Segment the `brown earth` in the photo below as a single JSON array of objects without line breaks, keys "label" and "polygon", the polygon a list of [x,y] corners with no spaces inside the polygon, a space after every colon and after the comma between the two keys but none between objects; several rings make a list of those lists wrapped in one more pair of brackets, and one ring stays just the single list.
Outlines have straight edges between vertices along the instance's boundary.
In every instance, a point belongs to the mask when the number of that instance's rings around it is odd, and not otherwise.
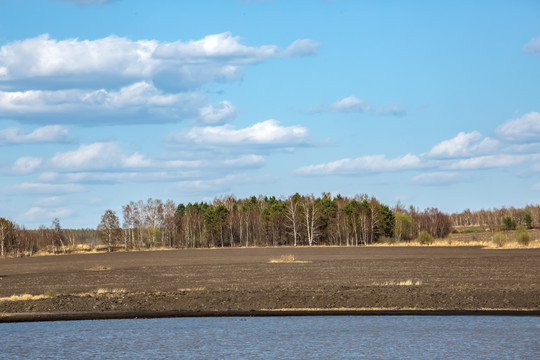
[{"label": "brown earth", "polygon": [[[487,250],[475,247],[315,247],[311,248],[264,248],[180,250],[49,256],[0,260],[0,299],[22,294],[42,295],[47,292],[57,294],[49,298],[16,301],[0,300],[0,321],[16,316],[27,317],[59,314],[133,314],[207,313],[259,311],[267,309],[432,310],[452,311],[490,309],[499,310],[528,310],[538,315],[540,308],[540,249]],[[294,255],[295,263],[270,263],[283,255]]]}]

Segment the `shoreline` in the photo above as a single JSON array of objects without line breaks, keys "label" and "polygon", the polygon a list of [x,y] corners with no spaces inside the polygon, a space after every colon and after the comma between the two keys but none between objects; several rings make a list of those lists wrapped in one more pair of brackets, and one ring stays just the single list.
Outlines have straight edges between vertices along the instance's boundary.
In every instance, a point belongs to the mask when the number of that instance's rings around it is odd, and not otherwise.
[{"label": "shoreline", "polygon": [[289,316],[293,317],[308,316],[505,316],[528,317],[540,317],[540,310],[504,309],[453,310],[435,309],[320,309],[280,309],[278,310],[244,310],[206,311],[143,311],[121,312],[80,312],[58,313],[6,313],[0,314],[0,323],[42,322],[65,321],[136,319],[180,318],[223,317],[280,317]]}]

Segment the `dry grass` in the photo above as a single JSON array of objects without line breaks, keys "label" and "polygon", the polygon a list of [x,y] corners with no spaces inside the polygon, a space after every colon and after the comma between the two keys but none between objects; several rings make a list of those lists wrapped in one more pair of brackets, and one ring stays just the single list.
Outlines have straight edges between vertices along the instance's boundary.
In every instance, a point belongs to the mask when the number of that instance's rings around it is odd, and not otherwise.
[{"label": "dry grass", "polygon": [[506,243],[502,246],[498,247],[490,241],[469,241],[465,242],[461,241],[454,241],[450,242],[445,239],[437,239],[430,245],[421,244],[421,243],[417,241],[401,242],[397,242],[392,244],[384,243],[376,243],[368,245],[370,247],[413,247],[426,246],[449,247],[447,246],[458,247],[468,246],[477,247],[482,247],[486,249],[527,249],[540,248],[540,238],[530,242],[528,246],[521,245],[514,241],[510,241]]},{"label": "dry grass", "polygon": [[377,286],[418,286],[422,285],[422,281],[418,280],[414,281],[410,279],[403,281],[388,281],[381,283],[375,283],[372,285]]},{"label": "dry grass", "polygon": [[82,293],[69,294],[69,295],[79,297],[87,297],[106,296],[121,296],[127,294],[127,290],[120,288],[109,289],[105,288],[96,289],[98,290]]},{"label": "dry grass", "polygon": [[22,295],[13,295],[9,297],[4,297],[0,298],[0,301],[19,301],[36,300],[43,299],[48,297],[42,294],[43,295],[20,294]]},{"label": "dry grass", "polygon": [[100,295],[105,294],[122,294],[126,293],[126,290],[121,288],[117,289],[111,289],[101,288],[96,291],[96,294]]},{"label": "dry grass", "polygon": [[296,259],[294,255],[290,254],[285,254],[287,255],[281,255],[280,257],[276,258],[271,258],[269,261],[269,263],[309,263],[312,261],[301,261]]},{"label": "dry grass", "polygon": [[111,267],[101,265],[97,265],[91,268],[87,269],[87,271],[106,271],[111,270]]},{"label": "dry grass", "polygon": [[[104,297],[113,298],[122,297],[131,293],[125,289],[121,288],[99,288],[98,290],[81,293],[65,294],[61,294],[64,295],[76,297]],[[50,291],[40,295],[23,294],[19,295],[13,295],[9,297],[4,297],[0,298],[0,302],[3,301],[25,301],[45,299],[52,298],[57,296],[56,292]],[[207,289],[204,287],[197,287],[193,288],[181,288],[176,291],[180,293],[195,292],[205,291]],[[154,293],[154,295],[162,293],[158,291]],[[130,294],[135,294],[138,292],[133,292]]]},{"label": "dry grass", "polygon": [[204,287],[198,287],[194,288],[182,288],[178,289],[178,292],[193,292],[204,291],[207,289]]},{"label": "dry grass", "polygon": [[492,242],[484,243],[484,248],[489,249],[527,249],[540,248],[540,239],[535,239],[537,240],[532,241],[527,245],[522,245],[516,242],[517,241],[512,241],[508,242],[501,246],[497,246],[493,243]]}]

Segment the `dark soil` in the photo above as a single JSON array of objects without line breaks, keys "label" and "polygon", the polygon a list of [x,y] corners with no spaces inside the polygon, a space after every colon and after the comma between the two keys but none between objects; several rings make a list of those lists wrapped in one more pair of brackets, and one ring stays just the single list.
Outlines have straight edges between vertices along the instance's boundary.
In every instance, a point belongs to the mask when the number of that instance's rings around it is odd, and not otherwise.
[{"label": "dark soil", "polygon": [[[359,248],[318,247],[314,248],[268,248],[181,250],[52,256],[0,260],[0,298],[28,293],[38,295],[54,291],[57,295],[51,298],[22,301],[0,301],[0,315],[31,313],[81,313],[98,312],[135,313],[189,311],[211,312],[309,308],[324,309],[401,309],[470,310],[485,309],[508,310],[540,310],[540,249],[488,250],[472,247],[379,247]],[[299,263],[269,263],[270,260],[285,254],[293,254]]]}]

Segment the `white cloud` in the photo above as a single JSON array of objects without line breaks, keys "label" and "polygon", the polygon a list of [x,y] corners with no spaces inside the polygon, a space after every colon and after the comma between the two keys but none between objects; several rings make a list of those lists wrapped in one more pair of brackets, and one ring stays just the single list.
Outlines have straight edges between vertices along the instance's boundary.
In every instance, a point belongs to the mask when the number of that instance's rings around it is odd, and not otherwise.
[{"label": "white cloud", "polygon": [[[310,165],[298,168],[295,173],[299,175],[309,176],[314,175],[353,175],[425,169],[430,168],[433,172],[418,175],[411,179],[413,183],[425,185],[440,185],[454,183],[468,179],[467,171],[490,169],[516,169],[516,174],[527,174],[540,170],[540,113],[534,112],[517,119],[509,121],[497,128],[494,138],[484,137],[476,130],[469,133],[461,132],[453,138],[442,142],[436,145],[428,152],[418,156],[410,154],[390,159],[383,155],[368,155],[355,158],[346,158],[326,163]],[[525,139],[530,142],[524,144]]]},{"label": "white cloud", "polygon": [[474,157],[453,161],[442,166],[443,169],[456,170],[473,170],[497,168],[504,168],[517,166],[532,160],[539,156],[531,155],[520,155],[498,154],[496,155],[490,155]]},{"label": "white cloud", "polygon": [[160,42],[156,40],[133,40],[115,36],[92,40],[70,39],[62,40],[51,39],[47,34],[32,38],[8,43],[0,47],[0,117],[36,123],[73,123],[91,125],[173,122],[191,118],[202,124],[223,124],[235,117],[236,109],[229,101],[209,105],[204,97],[196,92],[201,85],[218,81],[230,81],[238,78],[244,66],[262,62],[268,59],[312,55],[319,45],[310,39],[297,40],[284,50],[275,45],[267,45],[256,47],[242,44],[239,37],[226,32],[190,41]]},{"label": "white cloud", "polygon": [[330,108],[332,112],[365,112],[371,109],[367,102],[365,100],[359,99],[354,96],[349,96],[331,105]]},{"label": "white cloud", "polygon": [[540,54],[540,37],[536,38],[531,39],[525,46],[524,45],[523,51],[529,53],[536,53]]},{"label": "white cloud", "polygon": [[203,124],[210,125],[219,125],[231,121],[235,117],[236,113],[236,108],[228,101],[223,101],[217,104],[213,104],[203,107],[199,111],[199,117],[198,122]]},{"label": "white cloud", "polygon": [[265,158],[259,155],[247,155],[236,158],[233,158],[224,160],[223,164],[228,167],[237,168],[253,167],[257,167],[261,166],[265,164]]},{"label": "white cloud", "polygon": [[536,112],[531,112],[519,118],[508,121],[496,129],[496,134],[503,139],[510,141],[517,141],[540,142],[540,113]]},{"label": "white cloud", "polygon": [[38,177],[39,181],[59,183],[73,183],[96,184],[127,183],[166,182],[176,181],[180,179],[188,179],[201,176],[200,172],[191,170],[185,171],[134,171],[124,170],[119,171],[65,172],[49,172],[41,173]]},{"label": "white cloud", "polygon": [[453,172],[432,172],[418,175],[412,178],[412,182],[416,184],[423,185],[427,185],[440,186],[452,184],[461,181],[467,180],[470,177],[465,176],[461,173]]},{"label": "white cloud", "polygon": [[247,46],[240,43],[240,38],[228,32],[219,34],[209,35],[199,40],[167,42],[160,42],[156,40],[143,40],[133,41],[126,38],[114,36],[93,40],[84,40],[74,39],[58,40],[52,39],[46,34],[37,37],[9,43],[0,48],[0,86],[10,89],[22,88],[59,87],[67,88],[80,87],[104,87],[108,84],[124,85],[135,82],[154,80],[155,83],[178,89],[194,88],[206,82],[235,79],[239,74],[242,65],[257,63],[272,58],[313,54],[317,44],[309,40],[297,40],[285,51],[274,45],[266,45],[258,47]]},{"label": "white cloud", "polygon": [[111,168],[117,168],[126,167],[126,163],[134,166],[139,163],[145,164],[144,159],[139,158],[136,153],[130,157],[125,156],[117,144],[112,142],[98,142],[87,145],[81,145],[78,149],[70,151],[56,153],[52,158],[48,160],[47,165],[49,168],[66,169],[73,171],[82,170],[89,170]]},{"label": "white cloud", "polygon": [[19,221],[29,222],[44,221],[51,221],[56,218],[65,218],[70,216],[74,213],[72,210],[64,207],[53,209],[48,209],[40,207],[32,207],[23,215],[19,217],[20,219]]},{"label": "white cloud", "polygon": [[[118,144],[111,142],[98,142],[96,143],[80,145],[77,149],[58,153],[48,159],[42,158],[22,157],[16,160],[11,169],[11,174],[25,174],[38,173],[37,177],[39,184],[101,183],[142,182],[169,182],[188,179],[205,178],[233,171],[261,168],[266,162],[265,157],[254,154],[245,154],[237,156],[224,156],[213,153],[209,156],[205,154],[197,160],[192,157],[197,155],[197,151],[179,155],[177,159],[149,158],[137,152],[130,154],[125,154]],[[31,191],[53,191],[45,187],[33,190],[39,186],[27,184],[25,188]]]},{"label": "white cloud", "polygon": [[116,168],[110,165],[97,170],[78,167],[79,171],[70,171],[74,169],[68,167],[61,169],[51,170],[43,172],[38,175],[38,180],[43,182],[52,183],[116,183],[139,182],[169,182],[190,179],[212,177],[218,174],[246,169],[250,169],[259,168],[265,164],[264,157],[257,155],[243,155],[235,158],[216,158],[204,160],[169,160],[165,161],[153,160],[145,160],[146,169],[142,167],[136,170],[130,169],[126,164],[125,157],[123,163],[115,163],[121,167]]},{"label": "white cloud", "polygon": [[13,173],[18,174],[28,174],[33,172],[40,167],[43,162],[43,158],[29,157],[22,157],[17,159],[13,166]]},{"label": "white cloud", "polygon": [[39,206],[44,207],[58,206],[63,204],[66,202],[66,198],[58,196],[50,196],[46,197],[39,198],[35,201],[35,205]]},{"label": "white cloud", "polygon": [[441,157],[445,158],[460,157],[465,157],[487,152],[495,150],[499,144],[497,141],[489,138],[484,138],[477,130],[469,133],[461,132],[455,137],[451,139],[443,141],[432,148],[428,154],[431,157]]},{"label": "white cloud", "polygon": [[296,57],[305,56],[315,55],[320,45],[321,44],[310,39],[301,39],[295,41],[284,51],[283,55],[286,56]]},{"label": "white cloud", "polygon": [[[366,100],[360,99],[352,95],[335,102],[329,106],[329,111],[336,113],[368,113],[379,116],[405,116],[407,113],[406,109],[400,104],[394,104],[377,108],[373,108]],[[310,113],[318,113],[326,111],[324,104],[320,103],[308,111]]]},{"label": "white cloud", "polygon": [[7,88],[63,87],[68,88],[100,84],[123,83],[125,84],[148,79],[157,71],[158,62],[152,59],[152,55],[160,42],[153,40],[147,40],[133,41],[115,36],[94,40],[84,40],[74,39],[60,40],[50,39],[48,34],[44,34],[37,37],[9,43],[0,48],[0,67],[4,68],[3,75],[0,79],[0,84]]},{"label": "white cloud", "polygon": [[196,146],[206,148],[218,148],[225,150],[231,147],[275,147],[286,148],[306,145],[307,141],[308,132],[307,128],[300,126],[281,126],[278,120],[270,119],[242,129],[234,129],[230,124],[219,126],[195,127],[187,131],[176,134],[170,135],[167,141],[169,146],[174,147],[189,147]]},{"label": "white cloud", "polygon": [[25,182],[12,187],[11,188],[12,191],[19,194],[61,194],[82,192],[87,191],[85,187],[79,184],[54,184],[31,182]]},{"label": "white cloud", "polygon": [[115,143],[107,142],[100,142],[87,145],[82,145],[76,150],[55,154],[48,162],[50,167],[58,169],[67,169],[71,171],[80,170],[87,170],[113,168],[122,168],[126,160],[125,156],[121,154],[121,150]]},{"label": "white cloud", "polygon": [[348,158],[322,164],[306,166],[300,168],[295,172],[300,175],[349,175],[367,173],[389,172],[416,169],[421,168],[425,166],[420,159],[420,158],[414,155],[409,154],[391,159],[387,159],[385,155],[370,155],[352,159]]},{"label": "white cloud", "polygon": [[60,122],[83,123],[90,125],[111,124],[116,125],[141,122],[165,122],[178,121],[189,118],[197,117],[200,108],[204,103],[204,99],[194,93],[185,93],[167,94],[156,88],[149,82],[139,82],[123,88],[117,91],[97,90],[59,90],[55,91],[35,90],[16,92],[8,92],[0,91],[0,109],[3,117],[12,116],[19,119],[27,119],[34,122],[47,121],[51,117]]},{"label": "white cloud", "polygon": [[391,104],[393,105],[385,106],[381,107],[377,109],[375,113],[378,115],[383,116],[404,116],[408,113],[407,112],[400,104]]},{"label": "white cloud", "polygon": [[55,142],[65,142],[69,136],[69,132],[67,128],[57,125],[49,125],[36,129],[28,134],[21,127],[11,127],[6,129],[0,130],[0,146],[10,144],[44,143]]},{"label": "white cloud", "polygon": [[130,155],[125,155],[117,144],[113,142],[98,142],[96,143],[80,145],[78,149],[64,152],[59,152],[49,159],[29,157],[22,157],[16,160],[12,168],[12,172],[16,174],[27,174],[39,171],[44,171],[43,178],[47,181],[57,180],[57,177],[49,178],[47,174],[55,173],[55,171],[66,172],[92,171],[110,169],[120,170],[127,169],[142,169],[154,166],[151,160],[136,152]]},{"label": "white cloud", "polygon": [[267,183],[276,181],[276,176],[259,176],[253,177],[246,174],[229,174],[221,178],[203,179],[191,180],[179,182],[173,185],[168,191],[172,194],[206,194],[210,193],[216,196],[225,193],[230,193],[232,188],[240,184]]}]

